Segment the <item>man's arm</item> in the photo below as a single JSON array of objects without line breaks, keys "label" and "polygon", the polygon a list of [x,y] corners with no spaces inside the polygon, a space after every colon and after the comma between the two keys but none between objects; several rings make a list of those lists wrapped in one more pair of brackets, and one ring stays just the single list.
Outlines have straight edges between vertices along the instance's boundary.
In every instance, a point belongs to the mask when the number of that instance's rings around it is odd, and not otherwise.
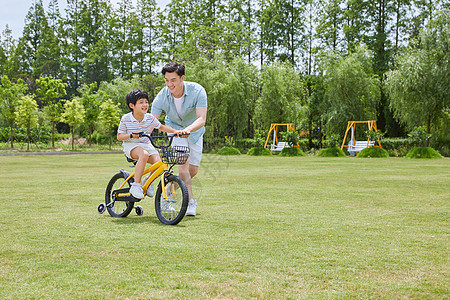
[{"label": "man's arm", "polygon": [[201,108],[196,108],[196,112],[197,118],[193,123],[182,130],[184,132],[190,133],[198,130],[206,124],[207,107],[199,107]]}]

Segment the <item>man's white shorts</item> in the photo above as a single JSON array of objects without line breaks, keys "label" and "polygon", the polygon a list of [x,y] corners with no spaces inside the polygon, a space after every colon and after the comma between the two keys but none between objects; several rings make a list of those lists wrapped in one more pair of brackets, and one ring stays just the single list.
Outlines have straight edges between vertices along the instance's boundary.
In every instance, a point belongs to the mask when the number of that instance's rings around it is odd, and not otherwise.
[{"label": "man's white shorts", "polygon": [[145,150],[149,153],[149,155],[159,154],[157,150],[149,143],[139,143],[125,142],[127,143],[123,143],[123,151],[126,155],[127,157],[132,158],[130,153],[134,148],[139,147],[143,148]]},{"label": "man's white shorts", "polygon": [[203,134],[196,143],[191,142],[189,138],[184,138],[174,137],[173,139],[172,146],[182,146],[189,147],[190,151],[189,161],[189,165],[200,166],[200,162],[202,157],[203,141]]}]

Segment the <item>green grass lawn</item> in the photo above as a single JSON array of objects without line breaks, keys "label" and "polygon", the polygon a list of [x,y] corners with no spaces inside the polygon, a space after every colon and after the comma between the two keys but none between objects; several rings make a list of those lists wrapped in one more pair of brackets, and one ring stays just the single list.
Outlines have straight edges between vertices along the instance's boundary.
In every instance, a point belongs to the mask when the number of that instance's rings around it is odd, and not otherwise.
[{"label": "green grass lawn", "polygon": [[0,298],[68,299],[72,298],[93,299],[256,299],[393,298],[436,299],[449,298],[449,255],[450,159],[416,160],[397,158],[377,159],[297,157],[228,157],[205,155],[195,186],[199,205],[197,218],[185,217],[178,226],[161,225],[155,214],[152,199],[143,199],[144,216],[132,214],[126,218],[112,218],[106,213],[100,216],[95,210],[104,197],[104,191],[109,178],[121,168],[130,169],[122,154],[88,155],[0,157],[1,185],[0,192]]}]

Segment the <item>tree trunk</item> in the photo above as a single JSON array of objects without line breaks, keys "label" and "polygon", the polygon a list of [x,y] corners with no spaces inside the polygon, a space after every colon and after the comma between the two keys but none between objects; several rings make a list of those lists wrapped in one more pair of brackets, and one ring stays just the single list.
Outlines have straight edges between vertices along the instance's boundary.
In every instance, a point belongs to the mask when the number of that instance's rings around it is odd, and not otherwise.
[{"label": "tree trunk", "polygon": [[74,129],[72,126],[71,130],[72,136],[72,151],[74,151]]},{"label": "tree trunk", "polygon": [[55,148],[55,125],[56,125],[54,121],[52,121],[52,148]]}]

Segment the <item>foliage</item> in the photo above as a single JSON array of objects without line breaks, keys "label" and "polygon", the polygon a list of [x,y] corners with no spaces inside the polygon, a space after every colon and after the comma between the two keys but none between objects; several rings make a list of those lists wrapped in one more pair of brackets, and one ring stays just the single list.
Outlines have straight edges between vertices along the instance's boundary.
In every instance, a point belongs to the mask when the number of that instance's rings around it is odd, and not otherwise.
[{"label": "foliage", "polygon": [[101,104],[100,108],[101,110],[98,117],[101,128],[103,132],[107,133],[110,137],[110,149],[112,146],[112,137],[113,139],[112,129],[116,127],[120,120],[120,108],[118,104],[114,104],[112,100],[109,99]]},{"label": "foliage", "polygon": [[38,123],[38,115],[37,117],[38,110],[38,106],[36,102],[32,97],[27,95],[22,97],[18,102],[17,109],[15,112],[17,124],[21,127],[26,129],[27,133],[27,150],[29,150],[30,143],[31,137],[31,129],[37,127]]},{"label": "foliage", "polygon": [[37,91],[43,102],[46,106],[44,108],[44,113],[50,121],[52,125],[52,147],[55,147],[55,127],[56,123],[61,121],[62,108],[62,104],[59,100],[67,94],[66,91],[67,83],[63,83],[61,79],[54,79],[50,76],[51,77],[43,77],[36,79]]},{"label": "foliage", "polygon": [[301,122],[306,115],[305,110],[307,94],[305,83],[301,76],[295,72],[294,68],[288,63],[275,63],[269,66],[264,66],[261,71],[261,78],[262,92],[256,103],[255,114],[253,121],[256,129],[267,130],[271,123],[285,123],[287,122],[297,124]]},{"label": "foliage", "polygon": [[365,158],[384,158],[389,157],[389,156],[388,152],[384,149],[379,147],[369,147],[360,151],[356,156],[356,157]]},{"label": "foliage", "polygon": [[234,138],[231,136],[225,136],[225,145],[228,147],[233,147],[235,143],[234,142]]},{"label": "foliage", "polygon": [[346,157],[346,156],[343,150],[342,150],[338,147],[331,147],[333,148],[329,148],[321,149],[317,154],[317,156],[322,157]]},{"label": "foliage", "polygon": [[411,129],[417,126],[427,126],[427,133],[431,133],[431,129],[432,125],[436,126],[439,121],[443,116],[444,111],[450,109],[450,69],[448,63],[450,56],[450,26],[448,25],[449,11],[444,11],[434,21],[429,23],[428,27],[421,33],[421,43],[416,47],[410,47],[397,56],[397,68],[388,72],[386,79],[386,88],[389,93],[391,99],[390,106],[398,118]]},{"label": "foliage", "polygon": [[247,153],[247,155],[258,156],[271,156],[272,154],[270,150],[266,148],[262,147],[252,147]]},{"label": "foliage", "polygon": [[8,76],[4,75],[1,79],[0,94],[0,113],[2,117],[8,124],[10,128],[10,145],[12,149],[13,147],[14,134],[13,130],[16,119],[16,111],[17,101],[26,93],[27,87],[25,83],[22,79],[18,79],[16,83],[11,82]]},{"label": "foliage", "polygon": [[408,134],[409,139],[417,146],[415,147],[425,147],[429,140],[432,135],[427,133],[427,128],[424,126],[418,126]]},{"label": "foliage", "polygon": [[287,145],[288,145],[291,147],[297,146],[297,144],[299,140],[299,136],[298,132],[292,129],[289,130],[285,132],[282,132],[282,137],[285,142],[286,140]]},{"label": "foliage", "polygon": [[416,159],[424,158],[427,159],[433,159],[442,158],[442,157],[439,152],[434,149],[430,147],[417,147],[410,150],[405,157],[407,158]]},{"label": "foliage", "polygon": [[74,148],[74,140],[75,138],[74,131],[77,126],[81,125],[84,120],[85,116],[85,111],[83,106],[80,100],[76,98],[75,98],[71,101],[67,101],[64,105],[64,112],[62,116],[64,121],[69,125],[71,129],[72,141],[72,151]]},{"label": "foliage", "polygon": [[387,151],[388,151],[389,156],[394,157],[401,157],[405,156],[408,152],[410,150],[414,147],[414,145],[411,140],[412,139],[406,138],[384,138],[381,144],[383,148]]},{"label": "foliage", "polygon": [[223,147],[216,153],[219,155],[239,155],[241,154],[239,150],[237,148],[231,147]]},{"label": "foliage", "polygon": [[379,140],[381,141],[385,134],[385,133],[381,132],[383,131],[377,130],[366,130],[365,133],[366,136],[372,141],[376,142],[377,145],[378,141]]},{"label": "foliage", "polygon": [[349,120],[376,120],[376,109],[380,99],[380,82],[378,76],[374,74],[372,67],[371,53],[365,47],[357,47],[355,51],[346,56],[339,56],[334,53],[330,53],[323,61],[327,75],[325,78],[325,99],[329,106],[326,113],[326,133],[331,134],[344,130]]},{"label": "foliage", "polygon": [[284,147],[279,155],[288,157],[291,156],[305,156],[305,153],[300,149],[296,147]]}]

